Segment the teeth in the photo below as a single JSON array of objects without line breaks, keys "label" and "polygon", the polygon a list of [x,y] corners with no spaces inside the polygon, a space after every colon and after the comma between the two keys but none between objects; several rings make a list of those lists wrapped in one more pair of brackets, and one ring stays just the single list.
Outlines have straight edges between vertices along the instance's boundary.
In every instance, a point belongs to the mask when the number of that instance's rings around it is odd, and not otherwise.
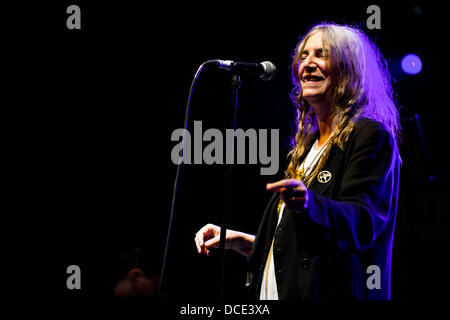
[{"label": "teeth", "polygon": [[315,82],[323,80],[320,78],[305,78],[305,81],[311,81]]}]

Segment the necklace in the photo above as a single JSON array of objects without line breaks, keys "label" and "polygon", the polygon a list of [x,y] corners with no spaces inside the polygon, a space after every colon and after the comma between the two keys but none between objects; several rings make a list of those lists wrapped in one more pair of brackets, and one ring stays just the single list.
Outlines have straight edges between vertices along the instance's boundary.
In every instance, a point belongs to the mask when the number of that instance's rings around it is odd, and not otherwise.
[{"label": "necklace", "polygon": [[[307,176],[309,175],[312,170],[315,166],[318,160],[329,143],[330,137],[329,137],[321,147],[316,151],[315,149],[318,144],[318,139],[316,140],[314,144],[311,148],[310,152],[305,158],[302,163],[299,167],[298,178],[302,176],[302,180]],[[311,161],[307,161],[310,156],[311,151],[315,152],[315,156],[314,157]],[[308,166],[306,167],[307,162]]]}]

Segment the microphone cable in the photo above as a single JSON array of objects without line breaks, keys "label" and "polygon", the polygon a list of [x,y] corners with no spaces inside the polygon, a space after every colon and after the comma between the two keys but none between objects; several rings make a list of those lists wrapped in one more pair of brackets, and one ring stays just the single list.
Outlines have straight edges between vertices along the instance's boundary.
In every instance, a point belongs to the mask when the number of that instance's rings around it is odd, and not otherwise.
[{"label": "microphone cable", "polygon": [[197,80],[199,76],[205,65],[211,62],[213,60],[208,60],[200,65],[200,66],[195,74],[190,87],[186,106],[184,124],[184,130],[182,150],[182,154],[179,159],[180,160],[178,164],[174,182],[173,189],[170,215],[165,247],[164,255],[157,296],[160,297],[161,295],[167,269],[168,253],[170,245],[174,219],[175,207],[176,199],[178,188],[179,180],[181,172],[182,162],[184,154],[185,141],[188,123],[191,101],[194,88]]}]

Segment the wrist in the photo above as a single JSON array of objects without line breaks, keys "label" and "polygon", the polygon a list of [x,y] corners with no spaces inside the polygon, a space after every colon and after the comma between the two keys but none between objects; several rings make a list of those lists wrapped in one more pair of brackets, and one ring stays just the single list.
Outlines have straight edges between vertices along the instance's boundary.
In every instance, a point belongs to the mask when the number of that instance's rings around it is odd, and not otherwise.
[{"label": "wrist", "polygon": [[245,232],[234,231],[234,234],[233,234],[230,248],[241,254],[245,256],[251,256],[253,252],[252,253],[254,238],[255,240],[255,236],[250,234],[244,233]]}]

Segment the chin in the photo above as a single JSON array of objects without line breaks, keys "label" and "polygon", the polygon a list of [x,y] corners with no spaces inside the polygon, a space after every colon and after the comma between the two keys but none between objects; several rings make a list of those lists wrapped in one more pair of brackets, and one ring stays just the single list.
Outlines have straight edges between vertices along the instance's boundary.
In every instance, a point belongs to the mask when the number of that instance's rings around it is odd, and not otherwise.
[{"label": "chin", "polygon": [[314,102],[323,100],[324,96],[324,94],[303,94],[303,99],[305,99],[308,103],[312,104],[310,103]]}]

